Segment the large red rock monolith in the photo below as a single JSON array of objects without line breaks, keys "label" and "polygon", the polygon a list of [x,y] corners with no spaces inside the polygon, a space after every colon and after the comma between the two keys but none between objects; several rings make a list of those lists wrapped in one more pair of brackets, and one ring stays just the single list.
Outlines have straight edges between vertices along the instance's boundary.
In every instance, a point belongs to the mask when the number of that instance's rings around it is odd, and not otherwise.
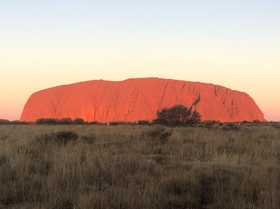
[{"label": "large red rock monolith", "polygon": [[197,82],[192,82],[177,80],[154,78],[139,78],[120,81],[113,81],[95,80],[66,85],[59,86],[39,91],[32,94],[26,103],[20,119],[22,121],[35,121],[39,118],[55,118],[59,119],[64,118],[82,118],[86,121],[97,121],[101,122],[122,121],[132,122],[140,120],[152,120],[156,118],[157,111],[165,107],[170,107],[177,104],[182,104],[188,107],[193,106],[202,116],[202,120],[217,120],[223,122],[250,121],[257,120],[264,121],[264,116],[262,112],[251,97],[246,93],[233,90],[221,86]]}]

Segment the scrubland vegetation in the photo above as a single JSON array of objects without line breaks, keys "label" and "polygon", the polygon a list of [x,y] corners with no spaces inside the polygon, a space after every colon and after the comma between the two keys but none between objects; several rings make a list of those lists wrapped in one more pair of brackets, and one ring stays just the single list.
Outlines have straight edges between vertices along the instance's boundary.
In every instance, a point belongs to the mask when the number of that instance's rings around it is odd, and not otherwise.
[{"label": "scrubland vegetation", "polygon": [[172,127],[157,125],[118,125],[114,126],[100,125],[7,125],[0,125],[0,208],[31,209],[35,208],[60,209],[186,209],[247,209],[251,208],[260,209],[280,209],[280,124],[274,123],[243,123],[241,124],[199,124],[193,127]]}]

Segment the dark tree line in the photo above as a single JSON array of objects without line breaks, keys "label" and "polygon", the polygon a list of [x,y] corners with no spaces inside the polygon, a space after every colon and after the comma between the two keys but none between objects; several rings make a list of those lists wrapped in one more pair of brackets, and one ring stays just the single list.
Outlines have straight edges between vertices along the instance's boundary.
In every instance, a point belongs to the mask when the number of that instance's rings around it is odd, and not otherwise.
[{"label": "dark tree line", "polygon": [[77,118],[73,120],[70,118],[64,118],[60,119],[52,118],[41,118],[37,119],[35,123],[38,124],[47,124],[51,125],[56,124],[83,124],[86,122],[81,118]]},{"label": "dark tree line", "polygon": [[[192,107],[188,108],[183,105],[179,104],[169,108],[164,108],[161,110],[157,112],[156,119],[154,119],[151,124],[150,121],[141,120],[134,123],[130,122],[131,123],[123,122],[115,122],[105,123],[110,125],[127,124],[133,124],[146,125],[153,124],[176,125],[186,125],[199,123],[201,120],[201,116],[198,112],[194,110],[194,112]],[[35,124],[47,124],[49,125],[62,124],[104,124],[97,121],[87,122],[85,121],[81,118],[77,118],[73,120],[70,118],[64,118],[60,119],[52,118],[40,118],[36,120]],[[12,122],[4,119],[0,119],[0,124],[26,124],[28,123],[18,121],[14,121]]]}]

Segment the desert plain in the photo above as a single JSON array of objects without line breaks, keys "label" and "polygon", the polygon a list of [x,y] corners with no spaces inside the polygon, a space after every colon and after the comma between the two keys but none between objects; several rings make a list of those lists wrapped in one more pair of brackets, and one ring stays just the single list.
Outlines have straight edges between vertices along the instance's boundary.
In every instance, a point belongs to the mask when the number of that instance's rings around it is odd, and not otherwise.
[{"label": "desert plain", "polygon": [[103,125],[99,124],[61,125],[16,124],[0,125],[0,209],[7,209],[71,209],[141,209],[145,208],[170,209],[225,209],[265,208],[274,209],[280,209],[280,123],[247,123],[202,123],[191,126],[135,125]]}]

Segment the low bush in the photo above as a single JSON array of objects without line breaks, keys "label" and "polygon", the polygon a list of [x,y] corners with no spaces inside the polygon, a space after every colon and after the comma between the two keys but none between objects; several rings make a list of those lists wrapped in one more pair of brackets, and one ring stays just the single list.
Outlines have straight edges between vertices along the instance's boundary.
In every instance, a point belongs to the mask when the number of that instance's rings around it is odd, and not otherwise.
[{"label": "low bush", "polygon": [[84,124],[85,123],[84,119],[80,118],[77,118],[73,120],[73,124]]},{"label": "low bush", "polygon": [[157,127],[149,131],[145,132],[143,132],[144,139],[145,138],[147,138],[155,142],[159,142],[163,144],[165,144],[168,140],[171,135],[172,135],[172,131],[167,131],[165,128],[161,127]]},{"label": "low bush", "polygon": [[141,125],[150,125],[150,122],[146,120],[140,120],[136,122],[136,124]]},{"label": "low bush", "polygon": [[93,144],[97,139],[96,135],[95,134],[91,134],[89,135],[82,135],[81,138],[82,141],[88,144]]},{"label": "low bush", "polygon": [[45,124],[52,125],[60,123],[59,122],[59,120],[54,118],[41,118],[37,119],[35,123],[38,124]]},{"label": "low bush", "polygon": [[0,119],[0,125],[3,124],[10,124],[10,121],[5,119]]},{"label": "low bush", "polygon": [[76,132],[72,131],[59,131],[55,133],[54,133],[39,135],[41,136],[36,136],[35,139],[38,143],[45,145],[51,143],[55,143],[61,145],[65,145],[69,142],[72,141],[76,141],[79,137],[79,136]]}]

